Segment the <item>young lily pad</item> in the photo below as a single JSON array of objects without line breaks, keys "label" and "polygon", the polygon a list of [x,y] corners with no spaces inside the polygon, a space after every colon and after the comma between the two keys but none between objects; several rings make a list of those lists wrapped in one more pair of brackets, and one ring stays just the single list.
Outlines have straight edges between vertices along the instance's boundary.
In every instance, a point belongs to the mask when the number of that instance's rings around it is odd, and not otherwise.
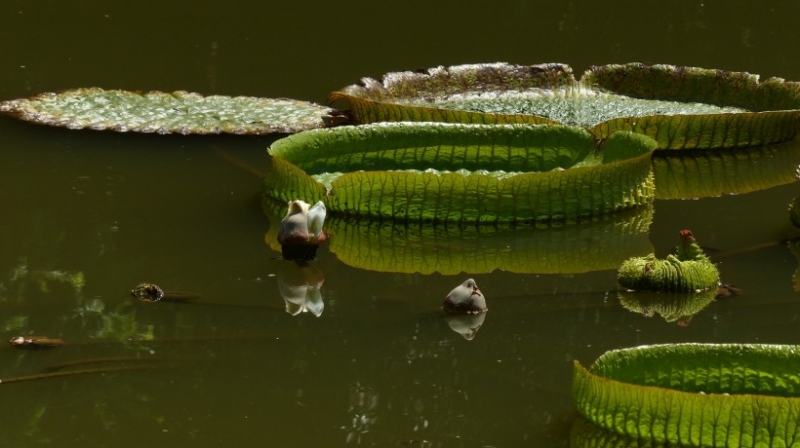
[{"label": "young lily pad", "polygon": [[221,133],[244,134],[290,133],[329,126],[346,121],[345,117],[336,110],[308,102],[286,99],[273,99],[249,97],[209,96],[180,91],[171,93],[157,92],[144,93],[96,88],[67,90],[60,93],[44,93],[29,99],[22,99],[0,102],[0,111],[31,122],[74,129],[108,130],[166,134],[216,134]]},{"label": "young lily pad", "polygon": [[608,351],[587,370],[575,360],[572,395],[579,414],[593,424],[607,431],[637,440],[640,446],[662,445],[683,446],[796,446],[800,441],[800,346],[744,344],[668,344]]},{"label": "young lily pad", "polygon": [[715,264],[710,261],[696,242],[690,230],[681,230],[680,235],[680,241],[676,248],[676,255],[669,254],[665,259],[657,259],[653,253],[643,257],[633,257],[625,261],[618,270],[618,281],[623,288],[636,291],[648,291],[668,293],[693,293],[711,290],[716,291],[719,283],[719,272]]},{"label": "young lily pad", "polygon": [[[477,228],[473,226],[435,226],[417,223],[386,222],[329,216],[326,220],[324,232],[328,237],[328,249],[343,263],[361,269],[380,272],[455,275],[460,273],[477,274],[501,270],[510,272],[546,274],[571,274],[613,269],[628,257],[653,250],[648,237],[653,215],[653,206],[645,207],[570,226],[541,227],[533,226],[494,226]],[[282,251],[276,237],[278,224],[286,211],[286,203],[265,198],[262,205],[271,225],[265,237],[266,244],[277,252]]]},{"label": "young lily pad", "polygon": [[797,135],[796,123],[800,114],[800,84],[775,78],[758,83],[758,75],[664,65],[648,66],[640,64],[612,65],[591,68],[579,81],[573,77],[571,68],[562,64],[523,66],[496,63],[433,68],[425,72],[403,72],[386,74],[382,81],[367,79],[332,94],[331,99],[349,101],[353,119],[358,123],[405,120],[483,123],[560,123],[584,127],[600,140],[620,129],[645,134],[656,140],[660,149],[711,148],[755,146],[786,141]]},{"label": "young lily pad", "polygon": [[[270,147],[271,162],[264,182],[267,196],[283,200],[323,201],[330,213],[409,221],[476,223],[576,221],[644,205],[652,201],[653,195],[650,154],[656,143],[652,139],[627,132],[614,133],[600,148],[591,135],[581,128],[560,126],[494,125],[403,122],[341,127],[304,132],[277,141]],[[322,197],[322,181],[327,182],[327,195]]]}]

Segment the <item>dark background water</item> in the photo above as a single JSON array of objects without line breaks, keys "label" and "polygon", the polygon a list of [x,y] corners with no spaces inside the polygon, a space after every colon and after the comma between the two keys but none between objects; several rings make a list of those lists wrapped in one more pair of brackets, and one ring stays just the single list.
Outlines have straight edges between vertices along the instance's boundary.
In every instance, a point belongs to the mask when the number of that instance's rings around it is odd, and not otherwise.
[{"label": "dark background water", "polygon": [[[58,350],[29,352],[0,347],[0,379],[30,375],[61,363],[121,356],[163,362],[161,368],[0,384],[0,446],[339,446],[343,445],[453,447],[508,446],[565,446],[574,414],[569,393],[573,359],[588,364],[607,349],[668,342],[736,342],[797,343],[798,300],[791,279],[798,262],[782,241],[792,235],[785,206],[797,192],[796,184],[743,195],[695,201],[657,201],[649,241],[660,255],[673,247],[678,230],[689,227],[720,263],[724,279],[746,289],[746,296],[713,302],[685,326],[630,312],[616,300],[614,270],[577,274],[517,274],[499,271],[474,275],[491,305],[485,323],[472,342],[453,332],[437,310],[443,296],[468,275],[379,273],[348,266],[325,246],[311,271],[280,261],[263,240],[270,224],[260,207],[261,170],[271,137],[180,137],[67,131],[2,119],[0,125],[0,332],[4,338],[29,333],[63,338],[70,344]],[[797,2],[697,1],[667,2],[452,2],[392,1],[196,2],[189,7],[167,2],[78,2],[5,0],[0,5],[0,100],[86,86],[294,98],[324,103],[330,91],[385,72],[455,64],[502,61],[523,64],[563,61],[580,73],[591,65],[634,61],[718,68],[800,80],[800,63],[794,55],[800,36]],[[289,315],[279,291],[279,282],[317,282],[324,275],[322,315]],[[138,304],[127,298],[127,291],[142,280],[203,294],[198,304]],[[85,283],[79,291],[63,279],[82,272]]]}]

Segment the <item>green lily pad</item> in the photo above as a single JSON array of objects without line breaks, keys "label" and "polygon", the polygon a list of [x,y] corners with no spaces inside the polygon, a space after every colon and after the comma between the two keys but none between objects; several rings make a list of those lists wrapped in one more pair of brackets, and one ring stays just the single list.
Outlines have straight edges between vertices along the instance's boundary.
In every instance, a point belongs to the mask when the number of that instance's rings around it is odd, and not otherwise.
[{"label": "green lily pad", "polygon": [[358,85],[349,86],[331,95],[331,99],[349,101],[353,120],[358,123],[407,120],[482,123],[559,123],[584,127],[601,140],[619,129],[647,135],[656,140],[660,149],[715,148],[754,146],[787,141],[797,135],[796,123],[800,114],[800,84],[773,77],[759,84],[757,75],[725,71],[663,65],[647,66],[640,64],[612,65],[595,67],[587,71],[579,81],[574,78],[570,67],[560,64],[521,66],[497,63],[434,68],[424,72],[403,72],[386,74],[381,82],[366,78]]},{"label": "green lily pad", "polygon": [[[342,263],[358,268],[378,272],[454,275],[462,273],[474,274],[489,273],[498,270],[520,273],[555,274],[570,274],[613,269],[628,257],[653,250],[648,237],[653,215],[653,206],[645,206],[638,209],[599,218],[593,221],[569,226],[486,226],[478,228],[474,226],[435,226],[416,223],[386,222],[330,216],[326,219],[324,227],[329,249]],[[270,226],[265,238],[267,245],[277,252],[281,251],[277,238],[278,224],[286,212],[286,203],[265,199],[262,207],[269,218]]]},{"label": "green lily pad", "polygon": [[588,370],[575,361],[572,396],[579,414],[594,425],[609,432],[637,440],[641,446],[667,444],[685,446],[796,446],[800,441],[800,347],[784,345],[735,344],[668,344],[609,351],[603,354]]},{"label": "green lily pad", "polygon": [[564,126],[493,125],[405,122],[342,127],[309,131],[276,141],[269,149],[271,158],[265,178],[266,196],[286,201],[297,199],[308,201],[322,200],[330,213],[407,221],[476,223],[578,221],[651,203],[653,195],[650,154],[656,143],[648,138],[627,132],[615,133],[601,145],[584,129]]},{"label": "green lily pad", "polygon": [[69,90],[59,93],[44,93],[29,99],[22,99],[0,102],[0,111],[31,122],[74,129],[108,130],[166,134],[216,134],[221,133],[244,134],[289,133],[335,125],[347,120],[339,111],[312,103],[288,99],[271,99],[250,97],[208,96],[180,91],[171,93],[157,92],[143,93],[95,88]]}]

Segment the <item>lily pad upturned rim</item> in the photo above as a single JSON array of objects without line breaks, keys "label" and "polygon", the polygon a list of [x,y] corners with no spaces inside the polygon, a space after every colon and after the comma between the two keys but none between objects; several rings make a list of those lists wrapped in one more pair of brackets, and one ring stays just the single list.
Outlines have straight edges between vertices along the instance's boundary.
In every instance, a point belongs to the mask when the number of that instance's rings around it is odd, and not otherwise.
[{"label": "lily pad upturned rim", "polygon": [[304,130],[334,126],[350,120],[345,114],[335,109],[309,102],[284,98],[263,98],[248,96],[205,95],[184,91],[165,92],[157,91],[147,92],[97,88],[79,88],[56,92],[42,93],[30,98],[23,98],[0,102],[0,113],[11,115],[25,121],[71,129],[84,129],[166,134],[220,134],[257,135],[275,133],[296,133]]},{"label": "lily pad upturned rim", "polygon": [[693,446],[762,446],[789,446],[800,442],[800,345],[680,343],[644,346],[607,351],[586,370],[576,359],[574,366],[572,397],[580,415],[595,425],[608,431],[637,439],[644,443],[666,443]]},{"label": "lily pad upturned rim", "polygon": [[[335,166],[340,159],[354,166],[376,166],[381,160],[444,163],[447,170],[453,169],[452,164],[488,157],[496,162],[510,164],[543,150],[539,145],[550,144],[596,158],[597,142],[582,128],[563,126],[487,125],[425,122],[389,122],[358,126],[346,126],[300,133],[274,142],[269,151],[271,156],[265,180],[265,193],[270,197],[287,201],[299,198],[309,201],[323,200],[330,213],[385,219],[427,222],[496,224],[506,222],[576,221],[603,214],[637,207],[652,201],[654,196],[650,154],[656,143],[646,137],[621,131],[603,142],[600,152],[609,162],[544,172],[524,172],[504,179],[474,172],[462,175],[455,172],[357,171],[345,173],[332,182],[332,189],[327,195],[324,186],[305,173],[304,169],[315,164],[313,157],[326,160],[328,172],[342,171]],[[440,165],[402,166],[424,170],[429,168],[442,169]],[[371,157],[370,162],[360,163],[364,157]]]},{"label": "lily pad upturned rim", "polygon": [[599,140],[618,130],[628,130],[645,134],[659,142],[659,149],[717,148],[757,146],[788,141],[796,136],[800,111],[800,83],[773,77],[760,82],[758,75],[742,72],[664,65],[647,65],[636,63],[595,66],[586,71],[580,80],[575,80],[570,67],[563,64],[515,65],[503,63],[435,67],[426,71],[388,73],[379,81],[364,77],[358,85],[350,85],[330,95],[331,100],[344,100],[350,103],[350,112],[355,123],[404,120],[490,123],[555,123],[553,117],[527,114],[523,112],[507,113],[476,112],[456,107],[437,107],[431,104],[412,104],[416,101],[430,102],[442,97],[462,95],[483,95],[495,89],[500,92],[522,92],[534,90],[587,89],[618,94],[634,98],[700,103],[719,106],[742,107],[750,112],[665,115],[657,113],[634,116],[624,115],[587,127]]}]

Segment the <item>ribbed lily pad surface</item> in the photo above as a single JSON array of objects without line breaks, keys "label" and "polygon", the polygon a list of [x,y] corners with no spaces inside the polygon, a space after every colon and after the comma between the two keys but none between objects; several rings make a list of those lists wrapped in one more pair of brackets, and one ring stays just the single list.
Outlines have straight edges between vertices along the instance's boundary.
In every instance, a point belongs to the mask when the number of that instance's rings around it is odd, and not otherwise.
[{"label": "ribbed lily pad surface", "polygon": [[645,134],[656,140],[660,149],[717,148],[756,146],[787,141],[796,135],[800,104],[800,84],[775,78],[760,82],[758,76],[747,73],[663,65],[628,64],[593,67],[578,81],[573,76],[571,68],[562,64],[523,66],[498,63],[434,68],[424,72],[399,72],[385,75],[381,81],[365,78],[360,84],[347,87],[331,94],[331,98],[349,101],[354,120],[359,123],[406,120],[491,123],[560,123],[582,126],[601,139],[620,129]]},{"label": "ribbed lily pad surface", "polygon": [[673,445],[698,447],[763,446],[795,446],[800,443],[800,347],[793,346],[746,344],[672,344],[640,347],[606,352],[588,370],[575,361],[573,382],[573,400],[580,415],[600,428],[647,443],[668,443]]},{"label": "ribbed lily pad surface", "polygon": [[286,99],[273,99],[249,97],[209,96],[180,91],[171,93],[157,92],[144,93],[94,88],[69,90],[59,93],[45,93],[29,99],[19,99],[0,103],[0,112],[4,112],[28,121],[67,128],[142,132],[146,133],[213,134],[223,133],[244,134],[289,133],[328,126],[345,120],[338,111],[308,102]]},{"label": "ribbed lily pad surface", "polygon": [[[343,127],[305,132],[276,141],[269,150],[272,160],[265,182],[267,196],[288,201],[287,192],[306,191],[311,181],[294,170],[278,168],[288,163],[311,174],[344,172],[333,181],[325,201],[328,210],[334,213],[413,221],[477,223],[575,221],[639,206],[651,202],[653,195],[650,153],[656,144],[651,139],[624,132],[614,134],[601,148],[589,133],[579,128],[561,126],[489,125],[405,122]],[[483,170],[499,170],[516,173],[509,176],[489,176]]]}]

